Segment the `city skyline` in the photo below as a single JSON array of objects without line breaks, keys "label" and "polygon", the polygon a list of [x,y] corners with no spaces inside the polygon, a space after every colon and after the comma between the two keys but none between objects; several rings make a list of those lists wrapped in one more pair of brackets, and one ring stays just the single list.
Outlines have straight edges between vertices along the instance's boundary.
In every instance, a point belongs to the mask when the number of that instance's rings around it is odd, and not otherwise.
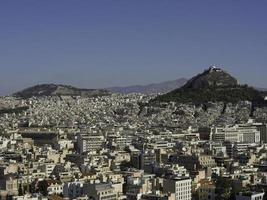
[{"label": "city skyline", "polygon": [[12,0],[0,2],[0,193],[0,199],[18,200],[260,200],[267,199],[267,47],[267,1],[235,0],[214,1],[210,0],[165,1],[161,0],[38,0]]}]

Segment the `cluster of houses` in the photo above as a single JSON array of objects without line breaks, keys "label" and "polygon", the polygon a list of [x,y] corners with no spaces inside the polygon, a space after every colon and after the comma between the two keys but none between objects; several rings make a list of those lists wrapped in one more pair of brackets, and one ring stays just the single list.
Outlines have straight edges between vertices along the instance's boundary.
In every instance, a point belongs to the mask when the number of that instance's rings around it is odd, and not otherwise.
[{"label": "cluster of houses", "polygon": [[[26,100],[16,100],[16,104],[29,106],[29,109],[18,113],[3,113],[0,117],[0,199],[28,200],[51,199],[102,200],[208,200],[222,199],[253,200],[266,199],[267,185],[267,124],[250,119],[245,122],[226,125],[196,126],[177,126],[178,119],[169,123],[167,119],[174,113],[161,112],[160,116],[150,110],[140,111],[140,105],[148,102],[152,97],[138,94],[124,95],[118,95],[107,97],[83,98],[51,97],[33,98]],[[183,109],[186,116],[186,109]],[[161,123],[165,119],[166,123]]]}]

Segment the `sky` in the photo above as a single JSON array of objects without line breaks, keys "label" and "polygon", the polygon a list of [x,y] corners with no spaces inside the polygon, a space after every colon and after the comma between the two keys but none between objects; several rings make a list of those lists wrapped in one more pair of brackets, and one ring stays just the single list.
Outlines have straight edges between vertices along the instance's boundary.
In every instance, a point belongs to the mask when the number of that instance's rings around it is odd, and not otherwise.
[{"label": "sky", "polygon": [[89,0],[0,0],[0,95],[8,94],[36,84],[47,83],[55,83],[66,84],[84,88],[101,88],[113,86],[125,86],[135,84],[145,84],[177,79],[183,77],[189,78],[213,64],[219,66],[237,78],[240,82],[259,87],[267,88],[267,1],[235,0],[226,0],[220,1],[208,0]]}]

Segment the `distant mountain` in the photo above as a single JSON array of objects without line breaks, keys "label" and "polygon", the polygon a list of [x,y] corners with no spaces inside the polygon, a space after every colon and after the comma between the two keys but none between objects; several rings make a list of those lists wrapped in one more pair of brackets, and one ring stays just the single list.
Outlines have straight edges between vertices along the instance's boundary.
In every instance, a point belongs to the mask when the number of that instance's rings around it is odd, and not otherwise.
[{"label": "distant mountain", "polygon": [[146,85],[138,85],[123,87],[115,87],[105,88],[108,90],[112,92],[127,94],[130,93],[139,93],[148,94],[165,93],[173,90],[182,86],[186,83],[187,79],[183,78],[180,78],[180,79],[158,83]]},{"label": "distant mountain", "polygon": [[253,88],[246,85],[239,85],[237,79],[221,69],[214,66],[212,66],[200,74],[199,74],[191,79],[182,87],[174,90],[166,94],[159,96],[152,100],[152,102],[170,102],[170,101],[182,103],[189,103],[200,104],[210,102],[215,102],[236,103],[242,101],[249,101],[258,103],[263,103],[263,94],[257,90]]},{"label": "distant mountain", "polygon": [[67,85],[53,84],[39,84],[41,85],[36,85],[32,87],[27,88],[12,95],[14,96],[24,98],[29,98],[34,96],[38,97],[43,96],[82,96],[86,97],[101,96],[105,96],[110,94],[110,92],[106,90],[100,89],[82,89]]},{"label": "distant mountain", "polygon": [[263,92],[267,91],[267,88],[265,88],[255,87],[256,90],[261,91],[265,91]]}]

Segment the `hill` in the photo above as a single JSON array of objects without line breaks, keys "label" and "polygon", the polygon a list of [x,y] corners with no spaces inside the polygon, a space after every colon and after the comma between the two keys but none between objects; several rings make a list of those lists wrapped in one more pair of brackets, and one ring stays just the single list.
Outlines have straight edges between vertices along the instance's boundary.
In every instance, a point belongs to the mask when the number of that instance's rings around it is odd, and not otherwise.
[{"label": "hill", "polygon": [[34,96],[38,97],[43,96],[81,96],[88,97],[99,96],[103,96],[110,95],[110,92],[106,90],[92,89],[82,89],[67,85],[53,84],[39,84],[41,85],[36,85],[32,87],[27,88],[12,95],[14,96],[22,98],[29,98]]},{"label": "hill", "polygon": [[200,74],[199,74],[191,79],[182,87],[174,90],[166,94],[157,97],[150,102],[169,102],[186,103],[201,104],[209,102],[215,102],[236,103],[242,101],[249,101],[259,104],[263,103],[263,98],[264,94],[253,88],[246,85],[239,85],[237,79],[221,69],[214,66],[212,66]]},{"label": "hill", "polygon": [[226,72],[221,69],[214,66],[211,66],[210,68],[206,70],[202,73],[195,76],[188,81],[182,88],[183,89],[199,89],[211,87],[227,87],[236,86],[238,85],[238,81],[232,76]]},{"label": "hill", "polygon": [[179,79],[171,81],[167,81],[159,83],[144,85],[138,85],[123,87],[111,87],[106,89],[109,90],[109,91],[119,93],[125,94],[134,93],[151,94],[164,93],[169,92],[184,85],[188,79],[182,78]]}]

